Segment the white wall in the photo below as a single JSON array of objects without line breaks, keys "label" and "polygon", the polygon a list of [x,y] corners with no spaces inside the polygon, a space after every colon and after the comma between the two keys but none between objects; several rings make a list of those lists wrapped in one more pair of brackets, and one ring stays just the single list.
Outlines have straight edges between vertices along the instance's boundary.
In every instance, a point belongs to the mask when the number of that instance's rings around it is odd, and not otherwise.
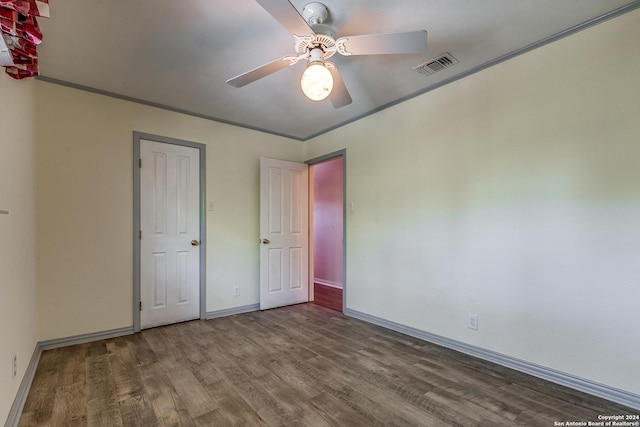
[{"label": "white wall", "polygon": [[[6,419],[37,342],[36,280],[36,232],[35,149],[35,81],[16,81],[0,72],[0,210],[10,211],[8,215],[0,214],[0,424]],[[17,356],[17,376],[12,378],[12,354]]]},{"label": "white wall", "polygon": [[[634,393],[640,395],[640,342],[636,339],[640,325],[640,111],[640,13],[639,9],[334,131],[306,143],[305,158],[311,158],[343,148],[347,150],[347,201],[354,203],[354,212],[347,217],[347,308],[355,310]],[[467,313],[479,314],[479,331],[466,329]]]},{"label": "white wall", "polygon": [[[215,200],[216,210],[207,214],[207,312],[258,303],[259,215],[259,156],[301,161],[303,148],[299,142],[47,83],[37,82],[38,110],[38,192],[39,214],[38,227],[39,272],[38,307],[41,313],[40,341],[131,326],[133,317],[132,291],[133,259],[132,247],[133,189],[133,131],[137,131],[207,144],[207,200]],[[233,298],[233,286],[241,286],[241,296]]]}]

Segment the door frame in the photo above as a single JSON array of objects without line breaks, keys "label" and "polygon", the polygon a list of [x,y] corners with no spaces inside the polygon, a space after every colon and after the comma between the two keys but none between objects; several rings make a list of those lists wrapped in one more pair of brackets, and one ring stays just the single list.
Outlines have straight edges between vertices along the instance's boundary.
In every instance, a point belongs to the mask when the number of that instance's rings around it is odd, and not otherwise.
[{"label": "door frame", "polygon": [[133,237],[133,332],[141,332],[141,323],[139,306],[141,299],[141,244],[140,240],[141,218],[140,191],[140,144],[142,140],[194,148],[199,149],[199,178],[200,184],[199,205],[199,215],[200,235],[199,256],[200,260],[199,267],[199,296],[200,300],[199,315],[200,319],[206,319],[206,199],[206,145],[199,143],[134,131],[133,137]]},{"label": "door frame", "polygon": [[[336,151],[304,161],[304,163],[310,166],[324,162],[335,158],[342,157],[343,162],[342,166],[343,178],[342,182],[343,188],[343,198],[342,202],[343,206],[343,255],[342,259],[343,267],[343,274],[342,281],[343,285],[342,304],[342,312],[344,313],[346,309],[347,293],[347,264],[346,260],[347,256],[347,172],[347,158],[346,149]],[[309,269],[309,276],[310,298],[313,294],[313,279],[314,269],[312,257],[310,255]],[[309,242],[310,249],[309,254],[313,254],[312,246],[313,242],[313,237]],[[311,187],[313,183],[311,179],[309,180],[310,192],[310,196],[312,195]],[[310,222],[310,234],[312,235],[313,231],[312,228],[313,224]],[[309,217],[313,214],[312,209],[309,209]],[[312,204],[311,196],[308,203]],[[310,178],[313,174],[309,173]]]}]

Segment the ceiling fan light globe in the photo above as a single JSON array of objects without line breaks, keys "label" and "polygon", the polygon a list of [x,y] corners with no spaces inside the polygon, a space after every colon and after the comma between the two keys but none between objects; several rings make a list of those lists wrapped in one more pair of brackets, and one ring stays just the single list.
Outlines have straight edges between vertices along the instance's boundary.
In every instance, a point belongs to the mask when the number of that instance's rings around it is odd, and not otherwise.
[{"label": "ceiling fan light globe", "polygon": [[302,74],[300,83],[303,93],[310,99],[314,101],[319,101],[328,97],[333,89],[333,78],[330,71],[325,67],[323,63],[318,61],[310,63]]}]

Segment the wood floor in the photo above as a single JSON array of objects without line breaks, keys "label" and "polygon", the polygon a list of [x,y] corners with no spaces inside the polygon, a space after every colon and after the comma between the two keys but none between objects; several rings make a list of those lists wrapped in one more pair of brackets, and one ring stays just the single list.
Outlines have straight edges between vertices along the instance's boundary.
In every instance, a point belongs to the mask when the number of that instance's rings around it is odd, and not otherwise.
[{"label": "wood floor", "polygon": [[321,306],[335,310],[341,312],[343,311],[343,291],[342,289],[318,283],[314,283],[314,303]]},{"label": "wood floor", "polygon": [[42,355],[20,422],[21,426],[43,425],[50,426],[330,426],[553,426],[555,421],[596,421],[599,414],[613,415],[635,413],[630,409],[363,322],[313,304],[304,304],[284,308],[238,315],[206,321],[195,321],[148,330],[133,335],[46,351]]}]

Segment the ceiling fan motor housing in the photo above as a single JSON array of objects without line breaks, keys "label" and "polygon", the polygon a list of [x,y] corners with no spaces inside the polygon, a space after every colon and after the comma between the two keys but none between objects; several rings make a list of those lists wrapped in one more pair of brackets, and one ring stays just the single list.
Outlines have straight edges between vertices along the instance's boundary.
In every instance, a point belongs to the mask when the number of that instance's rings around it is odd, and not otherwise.
[{"label": "ceiling fan motor housing", "polygon": [[303,18],[308,22],[310,26],[317,24],[322,24],[327,22],[329,18],[329,14],[328,10],[324,4],[317,2],[311,2],[304,6],[302,13]]},{"label": "ceiling fan motor housing", "polygon": [[335,30],[331,26],[326,24],[329,22],[329,13],[327,8],[324,4],[317,2],[313,2],[308,4],[303,8],[302,15],[305,20],[309,25],[316,35],[323,35],[335,40],[336,36]]}]

